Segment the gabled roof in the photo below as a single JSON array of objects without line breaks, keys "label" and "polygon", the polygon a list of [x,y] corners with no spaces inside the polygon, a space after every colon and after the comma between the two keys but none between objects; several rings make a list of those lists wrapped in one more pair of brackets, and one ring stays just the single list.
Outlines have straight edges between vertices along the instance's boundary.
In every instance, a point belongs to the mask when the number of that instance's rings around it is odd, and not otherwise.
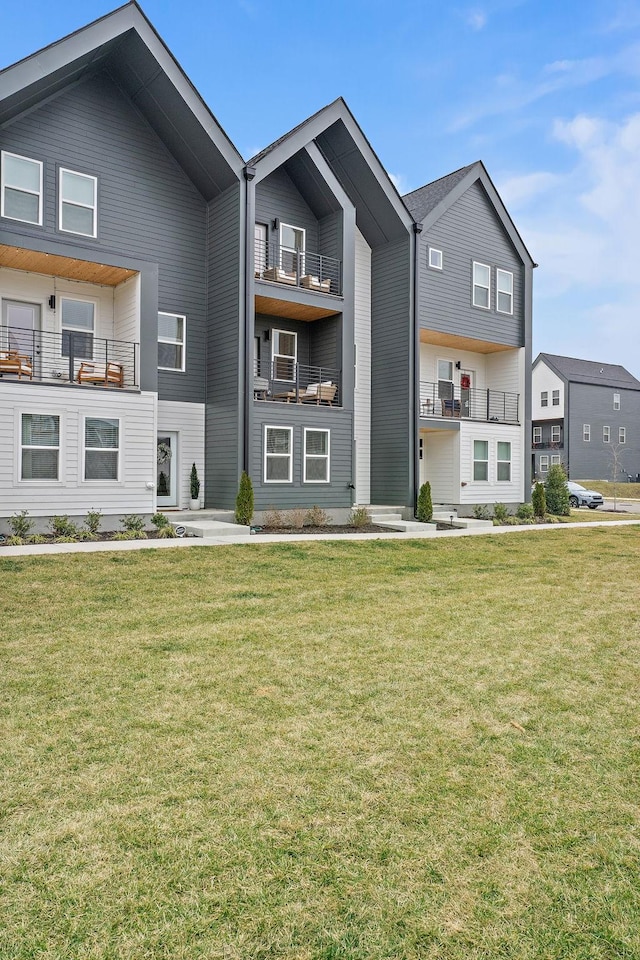
[{"label": "gabled roof", "polygon": [[243,166],[241,157],[177,62],[136,3],[129,3],[0,72],[0,127],[48,99],[61,93],[70,85],[99,72],[106,71],[134,103],[206,199],[211,199],[238,180]]},{"label": "gabled roof", "polygon": [[486,169],[481,161],[477,161],[405,195],[403,199],[417,222],[421,222],[425,231],[438,220],[474,183],[480,182],[486,194],[511,241],[522,259],[529,262],[531,266],[536,266]]},{"label": "gabled roof", "polygon": [[640,382],[621,365],[602,363],[543,353],[540,353],[534,362],[534,367],[543,362],[554,372],[569,382],[592,384],[614,388],[640,389]]},{"label": "gabled roof", "polygon": [[413,220],[403,201],[366,137],[343,99],[338,98],[295,127],[254,156],[246,166],[256,167],[256,175],[259,180],[286,163],[311,144],[315,144],[338,182],[355,208],[358,226],[372,248],[405,236],[412,228]]}]

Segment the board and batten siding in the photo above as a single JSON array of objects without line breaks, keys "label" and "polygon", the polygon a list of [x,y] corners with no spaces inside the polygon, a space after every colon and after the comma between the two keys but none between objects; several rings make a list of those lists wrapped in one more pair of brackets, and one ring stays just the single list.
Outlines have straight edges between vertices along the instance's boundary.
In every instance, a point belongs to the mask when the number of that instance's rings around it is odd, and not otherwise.
[{"label": "board and batten siding", "polygon": [[460,471],[459,456],[459,431],[427,431],[421,434],[423,442],[423,458],[420,471],[421,483],[428,481],[431,485],[432,501],[436,504],[458,503],[460,486],[459,475]]},{"label": "board and batten siding", "polygon": [[354,467],[355,501],[359,504],[369,504],[371,500],[371,485],[370,481],[371,467],[371,250],[360,231],[356,228],[355,235],[355,280],[354,303],[354,338],[356,350],[356,385],[354,393],[354,433],[355,463]]},{"label": "board and batten siding", "polygon": [[[59,514],[84,515],[89,509],[99,509],[104,515],[153,512],[156,465],[156,437],[157,399],[154,393],[133,393],[111,388],[41,386],[29,383],[3,383],[0,387],[0,448],[5,452],[0,461],[0,516],[6,517],[25,508],[34,517]],[[60,416],[59,481],[20,481],[21,439],[21,417],[24,412]],[[84,419],[86,417],[118,418],[120,422],[120,457],[118,482],[84,481],[82,468],[84,451]]]},{"label": "board and batten siding", "polygon": [[185,509],[189,506],[190,496],[190,476],[192,464],[195,463],[201,483],[200,495],[202,500],[204,489],[205,464],[204,449],[205,404],[200,404],[159,400],[158,405],[158,434],[169,431],[178,433],[178,476],[179,506]]},{"label": "board and batten siding", "polygon": [[[462,421],[460,425],[459,441],[460,447],[460,485],[458,502],[462,504],[491,503],[501,502],[513,504],[525,501],[523,463],[523,428],[516,425],[497,425],[493,423],[483,423]],[[489,442],[489,481],[473,481],[473,440],[485,440]],[[497,445],[499,441],[511,442],[511,481],[497,481]]]},{"label": "board and batten siding", "polygon": [[[419,325],[428,329],[517,347],[524,345],[524,281],[525,271],[522,263],[482,186],[476,182],[420,237],[419,302]],[[474,260],[491,266],[491,306],[489,310],[472,306],[472,264]],[[514,295],[513,316],[496,312],[496,268],[512,272],[514,276]],[[443,252],[443,270],[428,268],[428,249],[431,245]]]}]

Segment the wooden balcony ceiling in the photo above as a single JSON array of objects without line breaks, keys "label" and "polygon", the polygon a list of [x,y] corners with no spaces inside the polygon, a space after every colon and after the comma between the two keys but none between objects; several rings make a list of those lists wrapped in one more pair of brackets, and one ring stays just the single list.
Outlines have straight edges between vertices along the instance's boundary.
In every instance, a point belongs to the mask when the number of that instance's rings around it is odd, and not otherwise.
[{"label": "wooden balcony ceiling", "polygon": [[263,296],[255,296],[255,313],[303,321],[313,321],[318,319],[335,315],[340,312],[333,308],[323,308],[286,300],[275,299]]},{"label": "wooden balcony ceiling", "polygon": [[116,286],[135,275],[138,271],[66,257],[0,244],[0,266],[41,274],[111,286]]},{"label": "wooden balcony ceiling", "polygon": [[482,354],[486,354],[517,349],[512,346],[476,339],[425,329],[420,329],[420,338],[421,342],[463,351]]}]

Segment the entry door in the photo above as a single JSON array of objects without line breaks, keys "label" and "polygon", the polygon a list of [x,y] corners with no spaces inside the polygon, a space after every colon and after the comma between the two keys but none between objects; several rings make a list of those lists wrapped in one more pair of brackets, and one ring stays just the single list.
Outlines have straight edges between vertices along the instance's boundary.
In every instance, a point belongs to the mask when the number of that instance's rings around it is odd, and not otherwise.
[{"label": "entry door", "polygon": [[461,416],[467,418],[471,417],[473,413],[473,402],[472,404],[475,376],[475,372],[470,370],[461,370],[460,374],[461,394]]},{"label": "entry door", "polygon": [[2,321],[6,343],[0,343],[0,347],[5,346],[27,356],[32,360],[35,374],[39,374],[40,339],[40,318],[41,310],[39,304],[9,300],[2,300]]},{"label": "entry door", "polygon": [[268,267],[267,259],[268,227],[264,224],[256,223],[254,231],[254,250],[255,276],[259,278],[262,277],[264,270]]},{"label": "entry door", "polygon": [[173,507],[178,506],[178,434],[174,432],[158,433],[157,442],[157,475],[156,498],[158,507]]}]

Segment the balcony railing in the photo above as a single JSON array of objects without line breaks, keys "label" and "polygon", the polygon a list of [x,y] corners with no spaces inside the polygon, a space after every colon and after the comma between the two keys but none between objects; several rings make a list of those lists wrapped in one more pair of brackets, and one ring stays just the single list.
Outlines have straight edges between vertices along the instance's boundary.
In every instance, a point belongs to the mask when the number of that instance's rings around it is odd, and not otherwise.
[{"label": "balcony railing", "polygon": [[315,365],[308,365],[295,362],[293,358],[279,357],[272,361],[261,361],[254,365],[253,390],[254,400],[292,403],[308,403],[325,406],[341,406],[341,373],[339,369]]},{"label": "balcony railing", "polygon": [[[99,338],[90,333],[67,330],[59,333],[12,327],[0,327],[0,378],[5,381],[24,380],[43,382],[64,382],[133,388],[137,387],[137,360],[138,344],[133,342]],[[21,359],[11,361],[16,356]]]},{"label": "balcony railing", "polygon": [[420,416],[424,418],[455,418],[489,422],[512,423],[519,423],[519,395],[490,389],[462,389],[458,386],[454,386],[447,381],[438,383],[420,382]]},{"label": "balcony railing", "polygon": [[268,241],[255,240],[255,278],[302,288],[320,293],[338,295],[342,295],[342,262],[337,259],[308,251],[293,250]]}]

